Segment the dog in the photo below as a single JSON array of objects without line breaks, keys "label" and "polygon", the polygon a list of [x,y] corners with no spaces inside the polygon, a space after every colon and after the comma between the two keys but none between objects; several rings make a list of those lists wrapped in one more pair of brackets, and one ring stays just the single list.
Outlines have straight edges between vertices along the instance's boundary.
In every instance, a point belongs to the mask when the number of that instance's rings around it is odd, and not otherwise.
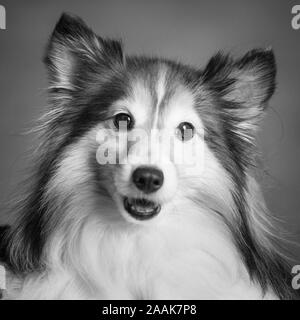
[{"label": "dog", "polygon": [[[49,41],[44,60],[49,75],[49,107],[37,126],[40,138],[30,179],[25,188],[25,194],[17,204],[15,221],[2,231],[0,252],[7,271],[7,288],[3,293],[4,299],[294,299],[296,295],[290,284],[290,265],[279,247],[282,240],[264,201],[259,185],[255,178],[257,159],[255,136],[270,99],[275,89],[276,63],[272,49],[254,49],[238,59],[221,52],[212,57],[206,66],[200,69],[162,58],[139,56],[127,56],[120,41],[98,37],[79,17],[64,13],[57,23]],[[170,147],[155,148],[161,144],[157,136],[166,131],[172,142]],[[134,131],[154,136],[151,146],[140,133],[140,141],[131,140]],[[183,155],[195,161],[191,164],[174,160],[174,155]]]}]

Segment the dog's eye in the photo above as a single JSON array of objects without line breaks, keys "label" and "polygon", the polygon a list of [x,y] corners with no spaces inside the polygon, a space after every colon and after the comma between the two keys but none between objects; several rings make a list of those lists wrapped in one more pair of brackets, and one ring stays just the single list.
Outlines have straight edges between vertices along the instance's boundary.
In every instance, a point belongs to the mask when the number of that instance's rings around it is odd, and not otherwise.
[{"label": "dog's eye", "polygon": [[176,127],[176,132],[175,132],[178,139],[182,141],[187,141],[193,138],[194,134],[194,127],[191,123],[187,122],[181,122],[177,128]]},{"label": "dog's eye", "polygon": [[133,124],[133,120],[131,116],[125,113],[120,113],[116,115],[115,116],[113,121],[114,123],[114,125],[118,130],[123,129],[126,127],[128,131],[129,130],[132,129],[134,122]]}]

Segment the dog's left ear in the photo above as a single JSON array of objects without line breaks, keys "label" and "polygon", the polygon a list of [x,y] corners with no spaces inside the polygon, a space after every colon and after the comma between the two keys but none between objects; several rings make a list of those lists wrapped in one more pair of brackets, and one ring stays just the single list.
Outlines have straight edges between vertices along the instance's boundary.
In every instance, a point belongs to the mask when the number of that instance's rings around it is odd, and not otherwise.
[{"label": "dog's left ear", "polygon": [[85,23],[81,18],[64,13],[60,18],[56,25],[49,41],[44,60],[48,70],[50,81],[50,88],[59,89],[63,89],[69,91],[73,91],[78,89],[81,77],[86,82],[87,76],[82,75],[92,71],[97,70],[100,75],[106,73],[108,69],[111,70],[123,64],[123,52],[121,42],[109,39],[104,39],[96,35]]},{"label": "dog's left ear", "polygon": [[219,53],[211,59],[202,74],[203,82],[207,84],[209,88],[221,98],[222,104],[222,112],[227,114],[232,123],[236,125],[235,130],[240,130],[240,133],[246,137],[254,133],[257,124],[262,115],[268,101],[274,92],[275,88],[276,65],[274,55],[272,50],[265,50],[257,49],[249,52],[240,59],[234,61],[230,56]]}]

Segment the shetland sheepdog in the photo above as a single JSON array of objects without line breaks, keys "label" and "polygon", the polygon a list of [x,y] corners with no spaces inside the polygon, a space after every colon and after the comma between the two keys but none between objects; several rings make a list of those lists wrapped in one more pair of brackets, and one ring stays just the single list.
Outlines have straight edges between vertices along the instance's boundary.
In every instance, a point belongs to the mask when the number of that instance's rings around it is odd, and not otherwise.
[{"label": "shetland sheepdog", "polygon": [[[256,180],[257,154],[255,138],[259,124],[275,88],[276,63],[271,49],[254,49],[238,59],[222,52],[213,56],[205,67],[200,69],[163,58],[125,55],[120,41],[98,37],[80,18],[63,13],[50,38],[44,60],[49,76],[49,107],[37,126],[40,138],[29,183],[25,188],[25,195],[17,203],[16,218],[10,227],[3,229],[1,236],[1,259],[7,270],[7,288],[3,293],[4,299],[292,299],[296,295],[290,284],[290,267],[280,248],[280,234],[273,223]],[[168,135],[169,146],[160,142]],[[185,161],[178,161],[177,156],[184,156]]]}]

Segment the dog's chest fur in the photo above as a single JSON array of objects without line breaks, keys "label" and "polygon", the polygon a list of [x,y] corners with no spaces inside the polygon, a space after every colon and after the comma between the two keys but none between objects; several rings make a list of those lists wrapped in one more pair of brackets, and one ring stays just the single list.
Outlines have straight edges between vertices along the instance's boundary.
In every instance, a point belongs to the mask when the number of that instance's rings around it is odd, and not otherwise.
[{"label": "dog's chest fur", "polygon": [[[124,229],[124,224],[113,229],[96,219],[91,219],[86,223],[77,239],[73,243],[65,244],[61,238],[54,238],[50,247],[51,263],[46,272],[42,274],[29,276],[21,281],[17,279],[10,281],[10,286],[6,293],[6,298],[45,299],[198,299],[262,299],[263,295],[261,288],[251,281],[230,239],[228,234],[224,233],[222,226],[216,219],[213,223],[205,214],[199,215],[195,208],[185,208],[187,214],[191,219],[183,219],[175,214],[172,219],[161,220],[159,225]],[[66,245],[73,247],[68,256],[62,255]],[[271,293],[267,293],[263,298],[276,298]]]}]

